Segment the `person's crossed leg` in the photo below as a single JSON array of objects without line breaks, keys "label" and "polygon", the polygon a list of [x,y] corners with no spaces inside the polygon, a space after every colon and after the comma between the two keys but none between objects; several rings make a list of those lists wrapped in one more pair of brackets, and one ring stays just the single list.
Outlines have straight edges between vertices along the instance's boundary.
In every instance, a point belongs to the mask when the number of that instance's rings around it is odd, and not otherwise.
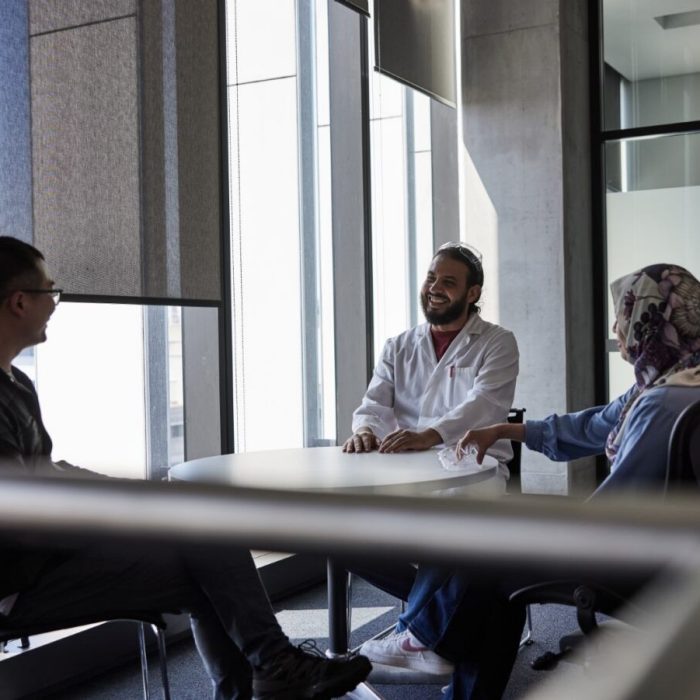
[{"label": "person's crossed leg", "polygon": [[215,553],[175,552],[163,547],[158,553],[128,556],[96,546],[89,546],[60,556],[46,568],[38,582],[19,596],[7,620],[15,627],[40,624],[47,619],[70,626],[93,620],[102,615],[107,619],[146,616],[155,612],[189,611],[196,645],[212,681],[215,700],[248,700],[252,697],[282,700],[301,698],[325,699],[345,694],[366,678],[372,666],[365,657],[358,656],[345,660],[332,660],[303,651],[291,645],[276,620],[249,552],[232,547]]}]

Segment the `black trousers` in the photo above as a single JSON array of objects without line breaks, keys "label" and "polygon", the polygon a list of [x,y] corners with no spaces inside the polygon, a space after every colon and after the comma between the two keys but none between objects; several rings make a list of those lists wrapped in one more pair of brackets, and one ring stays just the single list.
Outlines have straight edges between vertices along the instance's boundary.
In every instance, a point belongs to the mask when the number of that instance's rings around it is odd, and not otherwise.
[{"label": "black trousers", "polygon": [[136,616],[156,612],[189,612],[195,642],[214,686],[214,697],[218,700],[249,699],[252,695],[252,666],[263,665],[289,646],[289,642],[277,622],[249,551],[233,548],[211,552],[160,547],[156,552],[130,553],[103,549],[98,546],[87,546],[71,552],[62,552],[45,568],[36,584],[20,594],[6,621],[13,627],[40,625],[47,621],[68,627],[94,620]]}]

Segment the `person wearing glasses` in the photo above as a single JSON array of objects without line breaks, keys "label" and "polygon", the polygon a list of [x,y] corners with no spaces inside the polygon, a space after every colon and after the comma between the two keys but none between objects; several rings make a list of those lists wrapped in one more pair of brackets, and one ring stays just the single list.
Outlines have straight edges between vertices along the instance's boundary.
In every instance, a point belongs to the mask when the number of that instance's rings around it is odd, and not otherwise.
[{"label": "person wearing glasses", "polygon": [[[332,698],[350,691],[368,675],[372,664],[363,656],[332,660],[301,647],[293,647],[278,624],[249,551],[236,548],[212,553],[161,546],[158,551],[128,552],[107,549],[101,541],[52,549],[41,546],[34,536],[30,541],[0,532],[0,628],[32,628],[48,621],[70,627],[100,618],[151,616],[155,613],[189,611],[193,635],[218,700],[278,698]],[[23,349],[47,341],[47,325],[62,294],[55,286],[42,254],[35,248],[12,237],[0,236],[0,451],[0,474],[62,478],[108,478],[51,458],[52,441],[43,424],[37,394],[29,378],[11,363]]]},{"label": "person wearing glasses", "polygon": [[[512,333],[481,318],[478,304],[485,281],[480,256],[468,246],[461,243],[447,243],[439,248],[431,261],[419,296],[426,322],[387,340],[361,404],[353,416],[353,434],[342,447],[346,453],[361,453],[375,450],[386,453],[429,449],[438,445],[454,446],[467,428],[476,428],[506,421],[513,401],[519,362],[517,343]],[[344,561],[345,567],[393,595],[409,602],[409,606],[400,616],[396,634],[364,643],[360,651],[373,661],[439,674],[452,672],[454,664],[428,647],[431,640],[441,637],[441,629],[446,624],[439,607],[450,572],[433,567]],[[488,452],[499,461],[499,472],[489,484],[491,493],[504,491],[508,472],[506,464],[513,456],[509,440],[495,441]],[[431,617],[419,613],[429,608]]]}]

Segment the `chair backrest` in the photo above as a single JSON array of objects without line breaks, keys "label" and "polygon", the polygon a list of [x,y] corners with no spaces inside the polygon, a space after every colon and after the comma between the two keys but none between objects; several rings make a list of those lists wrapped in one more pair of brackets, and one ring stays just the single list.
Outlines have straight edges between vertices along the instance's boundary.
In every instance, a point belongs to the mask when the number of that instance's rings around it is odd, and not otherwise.
[{"label": "chair backrest", "polygon": [[[511,441],[511,445],[513,450],[513,457],[508,463],[508,467],[510,474],[507,491],[511,493],[521,493],[521,463],[522,443],[518,441]],[[524,419],[525,408],[511,408],[508,415],[508,422],[514,424],[522,424]]]},{"label": "chair backrest", "polygon": [[665,489],[667,491],[679,490],[692,486],[696,487],[700,486],[700,399],[684,409],[677,419],[672,429],[669,441]]}]

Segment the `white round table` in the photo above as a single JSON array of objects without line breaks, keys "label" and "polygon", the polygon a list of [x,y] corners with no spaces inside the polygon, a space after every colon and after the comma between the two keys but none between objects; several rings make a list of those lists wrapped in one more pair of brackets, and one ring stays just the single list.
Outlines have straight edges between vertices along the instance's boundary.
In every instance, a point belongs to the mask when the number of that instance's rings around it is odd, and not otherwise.
[{"label": "white round table", "polygon": [[491,479],[497,474],[498,464],[494,458],[485,457],[483,465],[450,471],[442,467],[435,450],[386,454],[376,452],[364,453],[343,453],[341,447],[315,447],[230,454],[192,460],[172,467],[169,472],[171,480],[217,483],[240,487],[332,492],[343,491],[406,495],[424,495],[430,492],[477,484]]},{"label": "white round table", "polygon": [[[422,495],[459,488],[466,494],[501,495],[503,480],[493,478],[498,474],[498,461],[486,456],[483,465],[447,471],[441,464],[436,450],[384,454],[376,452],[364,453],[343,453],[341,447],[317,447],[230,454],[191,460],[172,467],[169,471],[170,480],[212,483],[245,488],[338,492],[380,493],[387,495]],[[328,567],[329,645],[331,654],[340,655],[347,652],[347,574],[329,558]]]}]

